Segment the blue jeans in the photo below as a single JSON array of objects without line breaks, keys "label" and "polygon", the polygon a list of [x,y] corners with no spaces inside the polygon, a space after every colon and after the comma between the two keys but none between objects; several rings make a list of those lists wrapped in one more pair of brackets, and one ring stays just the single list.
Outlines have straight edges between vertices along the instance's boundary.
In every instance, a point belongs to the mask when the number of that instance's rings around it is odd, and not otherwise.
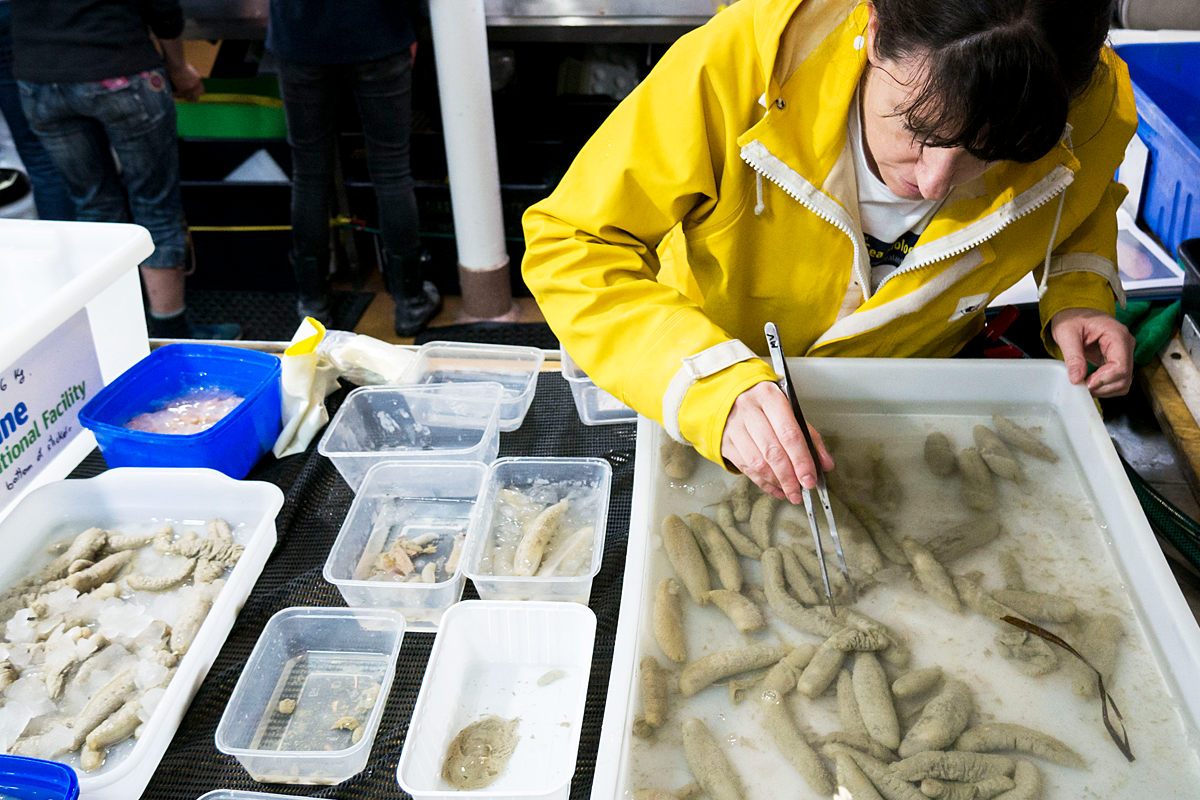
[{"label": "blue jeans", "polygon": [[103,82],[41,84],[19,81],[22,106],[31,126],[67,183],[79,220],[101,222],[133,222],[149,229],[156,251],[141,265],[164,268],[180,266],[184,263],[186,234],[181,200],[175,108],[170,83],[161,69]]},{"label": "blue jeans", "polygon": [[8,126],[17,150],[32,183],[35,202],[39,219],[74,220],[74,207],[66,186],[52,160],[31,129],[22,111],[19,91],[12,73],[11,7],[9,2],[0,2],[0,111]]},{"label": "blue jeans", "polygon": [[278,73],[292,155],[292,255],[302,306],[318,307],[328,296],[330,194],[333,183],[339,97],[352,91],[361,117],[368,167],[377,201],[379,222],[385,252],[384,275],[389,291],[401,294],[405,262],[411,274],[419,252],[418,217],[410,159],[411,97],[411,65],[408,51],[382,59],[347,65],[304,65],[278,60]]}]

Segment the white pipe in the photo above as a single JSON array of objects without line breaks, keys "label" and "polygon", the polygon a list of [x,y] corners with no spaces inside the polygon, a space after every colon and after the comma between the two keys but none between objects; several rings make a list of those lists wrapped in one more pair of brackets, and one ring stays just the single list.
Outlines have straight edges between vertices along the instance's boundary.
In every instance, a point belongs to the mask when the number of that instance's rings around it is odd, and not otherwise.
[{"label": "white pipe", "polygon": [[483,0],[431,0],[429,5],[450,184],[453,219],[460,267],[472,271],[492,270],[504,266],[508,259],[505,246]]}]

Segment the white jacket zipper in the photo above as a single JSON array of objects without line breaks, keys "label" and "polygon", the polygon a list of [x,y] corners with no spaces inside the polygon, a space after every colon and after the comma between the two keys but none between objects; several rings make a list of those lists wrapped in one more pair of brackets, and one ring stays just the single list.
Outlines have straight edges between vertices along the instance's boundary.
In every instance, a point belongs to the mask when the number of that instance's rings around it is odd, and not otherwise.
[{"label": "white jacket zipper", "polygon": [[[988,216],[931,243],[915,247],[901,266],[882,281],[876,291],[896,276],[966,252],[993,237],[1010,224],[1032,212],[1056,197],[1073,182],[1075,172],[1059,164],[1036,184]],[[753,140],[741,149],[741,156],[747,164],[777,185],[787,194],[820,218],[833,225],[849,237],[853,245],[855,271],[863,288],[864,300],[869,300],[872,293],[869,275],[864,275],[862,264],[862,250],[852,220],[843,209],[801,175],[772,154],[761,142]]]},{"label": "white jacket zipper", "polygon": [[831,224],[845,234],[852,242],[854,257],[854,269],[863,291],[864,301],[869,300],[872,293],[869,272],[863,272],[863,253],[866,241],[860,242],[861,233],[856,230],[852,220],[844,209],[803,177],[772,154],[762,143],[754,139],[741,149],[741,157],[752,168],[778,186],[787,194],[821,219]]},{"label": "white jacket zipper", "polygon": [[964,253],[995,236],[1008,225],[1036,210],[1055,198],[1073,182],[1074,172],[1063,165],[1058,165],[1035,185],[993,213],[955,232],[923,246],[919,245],[911,251],[900,267],[885,277],[876,290],[880,289],[894,277]]}]

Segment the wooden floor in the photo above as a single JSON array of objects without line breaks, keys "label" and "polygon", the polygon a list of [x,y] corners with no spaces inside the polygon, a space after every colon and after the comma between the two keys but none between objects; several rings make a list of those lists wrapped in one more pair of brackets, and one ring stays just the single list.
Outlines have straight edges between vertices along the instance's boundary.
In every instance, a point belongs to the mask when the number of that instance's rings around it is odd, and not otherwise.
[{"label": "wooden floor", "polygon": [[[394,303],[391,297],[383,288],[381,275],[376,273],[368,283],[366,290],[374,292],[375,298],[355,327],[354,332],[367,335],[390,343],[413,344],[413,337],[400,337],[395,334],[393,324]],[[444,298],[443,310],[430,324],[430,328],[458,324],[462,305],[462,298],[458,296],[449,296]],[[544,322],[544,318],[536,303],[531,297],[515,298],[520,314],[518,322]],[[349,289],[349,285],[334,287]]]}]

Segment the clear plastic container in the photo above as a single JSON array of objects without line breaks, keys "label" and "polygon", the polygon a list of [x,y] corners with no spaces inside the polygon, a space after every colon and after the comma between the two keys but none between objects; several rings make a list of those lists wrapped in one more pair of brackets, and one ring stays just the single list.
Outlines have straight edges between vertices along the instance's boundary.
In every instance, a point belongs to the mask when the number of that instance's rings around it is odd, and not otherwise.
[{"label": "clear plastic container", "polygon": [[418,349],[415,361],[401,380],[402,384],[425,385],[429,384],[494,381],[505,387],[499,418],[499,431],[510,432],[519,428],[535,395],[539,373],[544,360],[544,352],[538,348],[517,346],[433,341],[423,345]]},{"label": "clear plastic container", "polygon": [[[464,571],[474,584],[481,598],[492,600],[549,600],[588,603],[592,582],[602,563],[611,479],[611,466],[603,459],[529,458],[503,458],[491,464],[468,540]],[[498,525],[512,525],[505,533],[518,537],[527,519],[505,519],[507,510],[499,507],[507,502],[499,493],[507,489],[516,489],[533,502],[528,518],[532,519],[545,505],[564,499],[571,500],[557,534],[550,539],[537,573],[528,577],[493,573],[492,559],[506,557],[496,552]],[[580,564],[576,570],[563,569],[561,574],[548,574],[557,555],[572,557],[563,549],[575,545],[586,547],[586,539],[575,541],[572,537],[583,533],[588,526],[592,528],[590,559]]]},{"label": "clear plastic container", "polygon": [[252,792],[237,790],[220,789],[209,792],[201,796],[198,800],[304,800],[300,797],[295,795],[285,795],[272,793]]},{"label": "clear plastic container", "polygon": [[[444,611],[460,599],[465,583],[463,568],[466,543],[465,539],[488,468],[483,464],[467,462],[415,462],[411,463],[383,463],[371,468],[359,489],[324,566],[323,577],[338,588],[349,606],[395,608],[405,615],[407,631],[435,631]],[[432,534],[436,552],[411,556],[415,574],[419,574],[430,560],[435,564],[437,582],[431,583],[370,579],[379,558],[403,536],[411,541]],[[462,551],[454,569],[445,571],[457,537],[462,537]]]},{"label": "clear plastic container", "polygon": [[[265,783],[336,784],[360,772],[366,765],[392,682],[405,627],[403,616],[394,610],[296,607],[277,612],[268,622],[249,657],[218,725],[215,740],[219,751],[237,758],[253,779]],[[360,738],[352,726],[340,722],[353,718],[363,730]]]},{"label": "clear plastic container", "polygon": [[[432,650],[397,769],[399,787],[417,799],[486,797],[492,800],[566,800],[577,759],[597,621],[591,609],[573,604],[464,601],[447,611]],[[440,777],[449,744],[464,727],[488,715],[518,720],[518,743],[503,771],[489,787],[474,791],[456,791]]]},{"label": "clear plastic container", "polygon": [[62,480],[37,488],[16,505],[0,525],[0,544],[5,556],[0,561],[0,588],[7,588],[26,574],[27,567],[38,559],[47,560],[46,546],[94,526],[112,530],[131,531],[129,526],[148,524],[199,525],[216,516],[229,522],[235,542],[246,547],[219,594],[139,737],[114,746],[100,771],[78,774],[82,795],[89,800],[126,800],[140,796],[154,773],[196,690],[209,670],[276,543],[275,519],[285,497],[274,484],[256,481],[236,481],[216,471],[204,469],[117,468],[85,480]]},{"label": "clear plastic container", "polygon": [[369,469],[377,463],[407,460],[456,460],[489,463],[496,458],[499,443],[498,418],[504,390],[498,382],[440,384],[417,386],[373,386],[359,388],[350,393],[329,425],[318,446],[319,453],[332,461],[351,489],[357,491]]},{"label": "clear plastic container", "polygon": [[603,425],[637,421],[637,413],[608,392],[596,385],[570,357],[564,348],[561,352],[561,367],[562,375],[570,385],[579,417],[585,425]]}]

